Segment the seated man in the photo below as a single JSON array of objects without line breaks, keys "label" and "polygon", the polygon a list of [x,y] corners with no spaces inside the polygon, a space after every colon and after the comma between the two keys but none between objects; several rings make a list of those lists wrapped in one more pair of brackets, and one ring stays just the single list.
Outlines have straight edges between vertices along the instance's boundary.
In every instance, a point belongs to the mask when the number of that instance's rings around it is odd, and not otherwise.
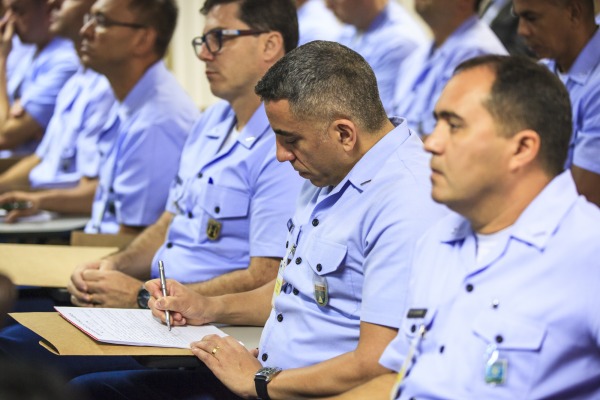
[{"label": "seated man", "polygon": [[377,79],[380,96],[386,111],[390,115],[394,113],[393,102],[395,88],[399,78],[398,69],[414,50],[426,43],[426,37],[423,30],[412,16],[395,0],[367,0],[363,1],[331,0],[325,0],[327,4],[342,23],[349,24],[343,28],[338,42],[356,51],[363,56],[373,69]]},{"label": "seated man", "polygon": [[[65,83],[77,69],[78,61],[71,41],[57,37],[49,31],[50,19],[50,8],[47,0],[5,0],[7,12],[0,26],[0,31],[3,35],[0,41],[0,65],[5,66],[0,72],[0,150],[14,150],[14,152],[0,152],[2,156],[29,154],[34,151],[46,128],[54,110],[57,95]],[[35,45],[35,53],[30,62],[18,63],[19,68],[11,67],[10,75],[7,75],[6,66],[11,50],[13,33],[18,35],[22,43]]]},{"label": "seated man", "polygon": [[591,202],[600,206],[600,31],[594,19],[593,0],[557,0],[553,1],[539,0],[513,0],[514,12],[519,18],[519,32],[537,56],[547,58],[544,62],[563,82],[569,92],[572,105],[573,125],[571,142],[565,167],[570,168],[578,190]]},{"label": "seated man", "polygon": [[374,73],[364,59],[352,50],[333,42],[313,41],[291,52],[274,65],[258,84],[255,90],[265,102],[265,109],[276,135],[278,161],[289,161],[297,172],[307,180],[298,199],[296,212],[287,225],[286,255],[281,262],[278,278],[253,291],[214,297],[201,296],[175,281],[168,281],[169,296],[156,301],[160,284],[156,280],[145,284],[152,296],[153,313],[164,320],[163,310],[171,310],[174,324],[202,324],[215,321],[232,324],[265,325],[258,352],[248,351],[235,339],[210,336],[192,344],[193,353],[210,368],[215,377],[195,371],[153,371],[109,373],[80,377],[73,383],[86,387],[94,398],[162,399],[187,398],[194,395],[220,399],[240,398],[287,399],[339,393],[386,371],[377,362],[382,351],[396,333],[401,317],[387,311],[393,305],[403,308],[408,288],[408,264],[415,240],[425,228],[440,217],[443,209],[433,204],[429,196],[430,185],[427,176],[427,157],[417,136],[409,130],[402,119],[388,119],[379,97]]},{"label": "seated man", "polygon": [[[79,69],[67,82],[59,94],[55,110],[42,141],[35,153],[25,157],[5,172],[0,175],[0,193],[17,189],[41,189],[75,187],[82,178],[93,179],[97,177],[100,164],[99,150],[107,151],[114,138],[110,131],[104,129],[104,119],[115,101],[112,90],[106,78],[81,64]],[[59,1],[52,1],[52,22],[49,30],[54,34],[70,39],[78,50],[81,44],[81,37],[79,33],[83,23],[83,16],[88,13],[95,0],[85,0],[74,3]],[[0,203],[20,198],[20,193],[10,193],[5,196],[0,196]],[[18,212],[7,214],[5,222],[13,222]],[[35,193],[29,200],[36,196],[42,197],[47,193]]]},{"label": "seated man", "polygon": [[558,79],[542,67],[529,60],[487,56],[463,63],[448,84],[436,106],[437,126],[426,142],[426,148],[432,155],[432,197],[458,213],[440,222],[421,239],[415,251],[411,294],[403,326],[380,360],[382,365],[400,374],[390,373],[338,398],[349,399],[389,399],[393,384],[392,398],[497,399],[595,399],[600,397],[600,319],[597,310],[598,283],[600,279],[600,210],[578,195],[570,171],[563,172],[571,131],[569,95]]},{"label": "seated man", "polygon": [[299,29],[299,45],[315,40],[328,40],[333,41],[337,40],[340,34],[342,27],[341,23],[337,20],[335,16],[326,6],[324,0],[296,0],[297,13]]},{"label": "seated man", "polygon": [[115,137],[110,146],[98,149],[101,166],[98,179],[83,176],[76,187],[38,192],[13,194],[2,197],[2,201],[28,201],[30,208],[13,213],[13,218],[34,213],[41,209],[63,213],[92,214],[86,229],[87,233],[136,233],[156,221],[164,209],[170,184],[175,176],[183,144],[198,112],[194,104],[161,60],[165,53],[176,24],[177,10],[174,0],[165,1],[157,0],[152,5],[143,0],[97,0],[81,31],[82,39],[80,54],[83,64],[107,77],[117,101],[104,117],[103,130]]},{"label": "seated man", "polygon": [[[278,262],[285,252],[282,246],[286,237],[285,224],[293,213],[294,201],[303,182],[290,165],[276,162],[275,139],[259,97],[254,92],[254,87],[271,65],[296,46],[298,38],[295,6],[292,0],[208,0],[202,10],[206,17],[205,34],[195,40],[197,54],[207,65],[207,76],[213,93],[225,100],[207,109],[192,130],[182,154],[179,171],[173,182],[166,209],[158,221],[142,232],[125,250],[98,261],[88,263],[75,269],[69,288],[73,304],[85,306],[120,307],[147,307],[148,293],[140,289],[144,280],[157,276],[157,260],[163,260],[167,275],[187,283],[201,294],[214,295],[255,289],[276,277]],[[0,349],[18,359],[27,356],[44,363],[53,364],[68,376],[89,372],[90,368],[115,369],[119,367],[90,358],[74,357],[67,359],[54,357],[37,344],[40,337],[20,326],[3,332],[0,336]],[[108,0],[114,5],[123,0]]]},{"label": "seated man", "polygon": [[424,136],[432,132],[435,122],[433,115],[434,106],[443,88],[457,65],[468,58],[485,54],[506,54],[506,50],[490,28],[479,20],[476,13],[480,0],[433,0],[415,3],[416,10],[433,32],[433,39],[431,43],[418,49],[401,67],[394,98],[395,114],[405,116],[410,128],[416,130],[420,135]]}]

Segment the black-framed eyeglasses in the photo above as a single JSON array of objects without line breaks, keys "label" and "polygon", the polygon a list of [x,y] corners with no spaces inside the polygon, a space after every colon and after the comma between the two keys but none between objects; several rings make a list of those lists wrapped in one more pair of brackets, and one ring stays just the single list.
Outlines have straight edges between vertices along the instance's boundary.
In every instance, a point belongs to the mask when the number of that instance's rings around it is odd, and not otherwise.
[{"label": "black-framed eyeglasses", "polygon": [[147,27],[146,25],[135,23],[122,22],[111,19],[107,17],[101,13],[86,13],[83,20],[84,26],[90,23],[90,22],[94,22],[97,27],[108,28],[113,26],[128,27],[134,29],[142,29]]},{"label": "black-framed eyeglasses", "polygon": [[224,38],[231,38],[245,36],[257,35],[267,33],[267,31],[248,29],[244,30],[230,29],[225,29],[221,30],[216,30],[210,31],[203,35],[192,39],[192,46],[197,57],[199,57],[202,50],[202,45],[205,44],[209,52],[214,55],[218,53],[221,50]]}]

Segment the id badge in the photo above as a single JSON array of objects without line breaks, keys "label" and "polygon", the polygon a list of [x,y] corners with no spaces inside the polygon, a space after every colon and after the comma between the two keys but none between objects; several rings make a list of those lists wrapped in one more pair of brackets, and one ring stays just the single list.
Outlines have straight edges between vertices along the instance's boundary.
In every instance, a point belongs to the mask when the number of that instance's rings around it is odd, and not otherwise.
[{"label": "id badge", "polygon": [[319,306],[323,307],[327,305],[329,301],[328,292],[328,286],[326,278],[317,274],[313,274],[314,296],[315,301]]},{"label": "id badge", "polygon": [[505,384],[508,366],[508,360],[501,357],[500,353],[496,345],[490,344],[487,348],[484,357],[485,361],[484,372],[484,380],[489,385],[495,386]]},{"label": "id badge", "polygon": [[294,255],[296,248],[295,244],[288,248],[288,250],[285,256],[281,261],[279,266],[277,278],[275,283],[274,290],[272,298],[272,307],[275,308],[275,300],[280,293],[284,282],[283,276],[285,269],[291,260]]}]

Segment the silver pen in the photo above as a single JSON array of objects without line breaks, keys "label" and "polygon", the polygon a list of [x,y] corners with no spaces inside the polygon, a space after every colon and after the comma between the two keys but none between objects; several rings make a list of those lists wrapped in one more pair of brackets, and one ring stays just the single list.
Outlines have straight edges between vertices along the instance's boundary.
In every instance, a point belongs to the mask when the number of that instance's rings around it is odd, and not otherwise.
[{"label": "silver pen", "polygon": [[[159,260],[158,263],[160,280],[163,297],[167,297],[166,280],[164,270],[164,264],[162,260]],[[166,319],[166,323],[169,330],[170,332],[171,328],[170,317],[170,313],[167,309],[165,312]]]}]

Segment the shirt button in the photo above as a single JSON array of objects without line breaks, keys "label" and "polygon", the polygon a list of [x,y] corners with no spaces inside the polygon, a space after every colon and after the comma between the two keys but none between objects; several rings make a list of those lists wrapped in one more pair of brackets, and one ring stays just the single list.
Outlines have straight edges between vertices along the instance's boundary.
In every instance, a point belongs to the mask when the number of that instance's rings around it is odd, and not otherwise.
[{"label": "shirt button", "polygon": [[261,358],[262,358],[262,361],[267,361],[268,357],[268,354],[264,353],[263,354]]},{"label": "shirt button", "polygon": [[114,193],[115,192],[114,187],[111,186],[109,189],[110,194],[111,193]]},{"label": "shirt button", "polygon": [[297,264],[301,264],[302,263],[302,259],[299,257],[298,256],[295,260],[296,265]]},{"label": "shirt button", "polygon": [[200,171],[197,175],[197,179],[198,177],[199,179],[203,177],[202,171],[201,173]]},{"label": "shirt button", "polygon": [[288,248],[289,246],[289,241],[286,241],[286,243],[285,247]]},{"label": "shirt button", "polygon": [[445,347],[443,344],[441,347],[440,345],[439,352],[442,353],[443,353],[445,349]]},{"label": "shirt button", "polygon": [[410,329],[413,334],[416,330],[416,325],[413,324]]},{"label": "shirt button", "polygon": [[475,287],[471,284],[467,284],[466,287],[466,291],[468,292],[472,292],[474,288]]},{"label": "shirt button", "polygon": [[214,212],[218,214],[220,211],[220,206],[219,208],[218,206],[214,208]]},{"label": "shirt button", "polygon": [[293,289],[293,294],[296,295],[298,295],[299,294],[299,290],[296,288]]},{"label": "shirt button", "polygon": [[501,343],[503,342],[503,336],[499,335],[498,334],[495,338],[496,343],[500,344]]},{"label": "shirt button", "polygon": [[321,264],[317,264],[316,267],[317,271],[320,272],[322,271],[322,266]]},{"label": "shirt button", "polygon": [[277,316],[277,320],[278,322],[282,322],[283,320],[283,316],[282,314],[278,314]]},{"label": "shirt button", "polygon": [[190,211],[189,210],[187,215],[189,219],[193,219],[193,213]]},{"label": "shirt button", "polygon": [[312,224],[314,227],[318,226],[319,222],[319,220],[315,218],[315,219],[312,220]]},{"label": "shirt button", "polygon": [[171,248],[173,247],[173,243],[172,242],[168,242],[166,245],[166,247],[170,249]]}]

